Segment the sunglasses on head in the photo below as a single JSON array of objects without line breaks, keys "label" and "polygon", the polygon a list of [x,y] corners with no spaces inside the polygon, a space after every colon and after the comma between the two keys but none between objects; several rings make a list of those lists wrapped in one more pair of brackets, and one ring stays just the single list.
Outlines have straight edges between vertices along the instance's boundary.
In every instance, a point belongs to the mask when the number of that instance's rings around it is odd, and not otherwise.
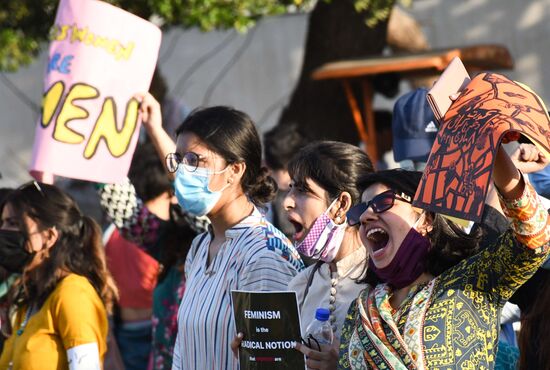
[{"label": "sunglasses on head", "polygon": [[412,201],[411,197],[401,192],[397,193],[393,190],[387,190],[377,195],[369,201],[365,203],[363,202],[351,208],[347,213],[348,224],[351,226],[359,225],[361,215],[371,206],[374,213],[382,213],[392,208],[396,199],[411,203]]},{"label": "sunglasses on head", "polygon": [[40,185],[37,181],[33,180],[20,186],[18,189],[19,190],[24,190],[30,188],[36,190],[41,196],[45,198],[46,197]]}]

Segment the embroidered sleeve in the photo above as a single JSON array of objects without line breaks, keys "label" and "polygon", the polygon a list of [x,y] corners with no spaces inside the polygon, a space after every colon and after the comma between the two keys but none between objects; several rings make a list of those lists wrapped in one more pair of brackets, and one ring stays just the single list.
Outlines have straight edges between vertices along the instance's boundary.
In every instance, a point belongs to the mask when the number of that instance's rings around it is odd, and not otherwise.
[{"label": "embroidered sleeve", "polygon": [[550,250],[548,241],[550,237],[550,225],[548,213],[543,207],[537,194],[531,185],[526,182],[524,193],[517,199],[508,200],[499,195],[504,211],[510,220],[510,228],[498,238],[494,244],[481,250],[478,254],[467,259],[445,272],[440,280],[443,289],[450,291],[457,289],[463,290],[475,301],[481,302],[487,297],[502,306],[514,293],[521,285],[531,278],[546,259]]},{"label": "embroidered sleeve", "polygon": [[101,206],[126,239],[135,243],[143,248],[148,252],[155,247],[159,239],[161,228],[166,222],[160,219],[146,208],[142,201],[137,197],[135,189],[129,179],[119,184],[107,184],[99,190]]},{"label": "embroidered sleeve", "polygon": [[440,282],[443,289],[449,291],[462,290],[474,301],[483,301],[483,296],[492,297],[501,307],[512,296],[514,292],[534,274],[546,259],[549,249],[545,247],[534,249],[528,248],[517,240],[515,231],[511,228],[498,239],[496,243],[482,250],[477,254],[463,261],[443,274]]},{"label": "embroidered sleeve", "polygon": [[547,248],[550,237],[550,218],[548,212],[543,205],[538,195],[530,183],[526,182],[523,194],[517,199],[509,200],[504,198],[499,194],[499,198],[504,212],[511,222],[511,226],[518,241],[524,245],[532,249],[537,249],[542,247]]},{"label": "embroidered sleeve", "polygon": [[500,200],[505,213],[510,220],[510,228],[492,245],[483,249],[477,254],[463,261],[445,273],[441,282],[444,289],[463,289],[475,300],[483,299],[481,295],[488,294],[502,306],[513,294],[519,287],[529,279],[545,261],[550,250],[548,242],[550,238],[550,222],[547,210],[542,205],[540,199],[530,184],[526,183],[524,192],[518,199],[508,200],[499,195]]}]

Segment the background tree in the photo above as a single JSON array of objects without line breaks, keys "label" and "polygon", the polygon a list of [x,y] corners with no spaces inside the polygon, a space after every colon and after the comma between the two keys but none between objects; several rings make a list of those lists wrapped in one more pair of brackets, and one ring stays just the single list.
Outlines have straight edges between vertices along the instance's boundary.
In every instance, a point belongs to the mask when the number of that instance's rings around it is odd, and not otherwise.
[{"label": "background tree", "polygon": [[[174,27],[199,27],[203,30],[234,28],[243,32],[254,25],[257,20],[265,16],[280,14],[291,11],[306,11],[312,9],[307,34],[303,67],[295,90],[280,119],[280,123],[295,121],[314,137],[327,137],[354,142],[358,142],[351,115],[339,83],[332,81],[315,82],[310,79],[311,72],[325,62],[380,54],[386,43],[387,21],[395,0],[176,0],[106,0],[145,19],[158,18],[165,28]],[[30,63],[47,43],[50,28],[53,24],[58,0],[3,0],[0,10],[0,71],[15,71],[21,66]]]}]

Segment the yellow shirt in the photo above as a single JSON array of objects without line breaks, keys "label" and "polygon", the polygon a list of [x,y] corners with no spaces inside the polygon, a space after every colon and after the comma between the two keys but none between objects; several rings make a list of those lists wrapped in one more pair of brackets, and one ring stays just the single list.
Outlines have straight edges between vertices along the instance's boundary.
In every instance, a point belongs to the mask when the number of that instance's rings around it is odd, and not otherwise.
[{"label": "yellow shirt", "polygon": [[97,343],[102,363],[106,348],[108,326],[106,309],[98,294],[86,278],[75,274],[71,274],[60,281],[38,312],[31,316],[21,335],[17,335],[25,316],[26,308],[20,310],[17,314],[12,336],[5,342],[0,361],[0,369],[7,369],[11,360],[13,363],[13,369],[30,370],[68,369],[68,364],[66,351],[71,348],[80,345],[93,342]]}]

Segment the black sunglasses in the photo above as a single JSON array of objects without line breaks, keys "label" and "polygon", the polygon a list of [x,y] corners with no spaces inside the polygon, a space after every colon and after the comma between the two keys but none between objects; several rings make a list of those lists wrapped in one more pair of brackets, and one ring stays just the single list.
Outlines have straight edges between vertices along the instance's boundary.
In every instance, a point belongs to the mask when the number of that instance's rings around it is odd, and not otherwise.
[{"label": "black sunglasses", "polygon": [[382,213],[392,208],[396,199],[411,203],[412,201],[411,197],[403,193],[397,193],[393,190],[387,190],[377,195],[369,201],[365,203],[363,202],[351,208],[346,214],[349,226],[354,226],[359,224],[361,215],[370,207],[372,207],[374,213]]}]

